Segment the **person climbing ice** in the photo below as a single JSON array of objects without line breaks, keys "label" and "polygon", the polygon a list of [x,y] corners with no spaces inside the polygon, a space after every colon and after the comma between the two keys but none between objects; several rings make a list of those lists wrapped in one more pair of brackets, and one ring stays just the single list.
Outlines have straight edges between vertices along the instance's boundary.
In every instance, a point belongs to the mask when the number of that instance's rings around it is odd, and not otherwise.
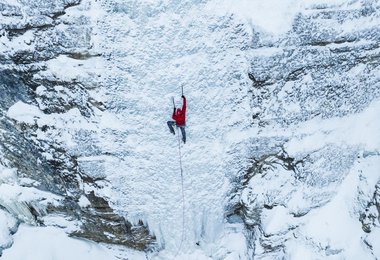
[{"label": "person climbing ice", "polygon": [[172,134],[175,135],[174,126],[174,125],[181,130],[182,135],[182,139],[185,144],[186,142],[185,124],[186,114],[186,99],[184,95],[182,94],[183,103],[182,108],[183,109],[179,108],[176,109],[174,102],[174,98],[173,100],[173,104],[174,108],[173,110],[172,119],[176,121],[168,121],[167,124]]}]

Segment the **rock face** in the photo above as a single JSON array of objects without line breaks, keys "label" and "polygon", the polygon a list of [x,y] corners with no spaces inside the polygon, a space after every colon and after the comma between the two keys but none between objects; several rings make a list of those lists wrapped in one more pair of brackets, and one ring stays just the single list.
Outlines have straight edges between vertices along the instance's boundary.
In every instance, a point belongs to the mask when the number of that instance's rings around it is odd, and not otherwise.
[{"label": "rock face", "polygon": [[[0,10],[3,18],[0,25],[1,33],[0,103],[0,127],[2,134],[0,138],[0,163],[9,168],[17,169],[17,181],[8,179],[0,181],[14,187],[18,185],[26,189],[36,188],[41,191],[54,194],[59,197],[42,206],[36,202],[47,198],[43,195],[34,201],[25,202],[27,214],[31,218],[27,220],[17,216],[13,208],[23,206],[2,201],[0,207],[13,214],[18,222],[28,222],[37,225],[61,225],[50,221],[52,217],[59,214],[76,225],[68,231],[72,236],[83,237],[99,242],[127,245],[140,250],[144,250],[155,241],[142,222],[132,225],[110,207],[106,199],[97,196],[95,192],[102,179],[86,176],[76,158],[82,154],[70,152],[64,144],[63,132],[58,125],[47,121],[41,122],[41,118],[53,118],[57,115],[62,115],[74,110],[78,113],[78,116],[90,121],[94,110],[104,110],[104,105],[90,96],[89,89],[97,89],[96,77],[91,80],[80,78],[60,78],[47,70],[47,61],[59,57],[67,57],[72,60],[79,61],[88,60],[99,55],[91,52],[91,19],[85,15],[86,5],[77,0],[69,1],[53,0],[55,1],[19,1],[18,5],[11,2],[0,4]],[[43,113],[32,121],[11,119],[8,110],[18,102],[30,108],[38,107]],[[17,115],[28,114],[28,109],[18,112],[14,110]],[[73,17],[66,14],[69,9],[75,9]],[[80,203],[85,197],[87,202],[84,206]],[[0,246],[9,247],[11,242]],[[16,231],[14,226],[11,226],[12,233]],[[65,69],[64,62],[61,69]]]},{"label": "rock face", "polygon": [[[357,120],[357,127],[363,130],[357,132],[348,125],[342,126],[343,132],[333,127],[324,129],[323,122],[346,122],[354,115],[365,111],[380,95],[380,58],[380,35],[379,26],[380,8],[376,1],[354,2],[356,3],[339,6],[333,4],[321,5],[313,5],[303,12],[297,15],[290,31],[285,35],[275,39],[259,32],[255,34],[253,43],[248,53],[251,63],[249,75],[252,85],[253,124],[258,126],[258,136],[252,139],[251,150],[251,162],[241,179],[242,192],[240,201],[235,208],[243,218],[247,228],[251,230],[255,248],[255,259],[293,258],[302,250],[307,256],[322,258],[336,256],[347,259],[353,256],[337,236],[342,230],[337,227],[330,227],[335,234],[325,240],[317,235],[311,227],[312,216],[324,208],[329,208],[340,196],[346,181],[354,175],[358,164],[363,164],[367,161],[378,160],[378,147],[366,148],[361,141],[343,141],[337,136],[351,131],[353,140],[366,131],[367,126],[360,126],[361,121]],[[371,170],[360,170],[358,184],[352,183],[352,199],[359,202],[359,206],[352,206],[348,209],[358,225],[361,221],[363,230],[358,232],[364,240],[373,227],[379,227],[376,197],[378,188],[375,180],[370,181]],[[342,201],[340,206],[330,212],[330,215],[314,221],[328,222],[332,219],[345,217],[335,215],[346,202]],[[317,129],[312,122],[320,122],[320,137],[313,136],[312,132]],[[297,149],[292,146],[295,139],[304,140]],[[322,223],[319,228],[329,234]],[[297,241],[296,251],[291,241]],[[372,250],[372,245],[368,242],[368,247]],[[317,249],[318,244],[323,248]],[[356,185],[360,186],[356,192]]]}]

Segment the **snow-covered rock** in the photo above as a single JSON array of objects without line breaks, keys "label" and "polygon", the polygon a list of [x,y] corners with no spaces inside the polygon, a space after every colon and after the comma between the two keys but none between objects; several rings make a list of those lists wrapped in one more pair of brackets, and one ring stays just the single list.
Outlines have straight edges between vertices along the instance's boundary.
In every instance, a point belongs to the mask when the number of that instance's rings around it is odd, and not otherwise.
[{"label": "snow-covered rock", "polygon": [[312,5],[305,4],[295,18],[291,29],[285,34],[273,38],[259,31],[250,52],[251,62],[250,77],[253,89],[253,106],[259,108],[254,116],[255,130],[246,131],[245,136],[251,136],[252,163],[242,180],[243,184],[239,209],[247,225],[251,227],[256,247],[254,255],[260,259],[284,258],[289,259],[327,259],[334,258],[352,259],[356,258],[367,259],[379,257],[373,251],[373,245],[367,241],[367,236],[379,228],[378,212],[375,200],[375,188],[379,180],[379,124],[376,119],[379,108],[379,63],[377,59],[380,50],[378,44],[379,7],[376,1],[337,2],[318,4],[316,0]]}]

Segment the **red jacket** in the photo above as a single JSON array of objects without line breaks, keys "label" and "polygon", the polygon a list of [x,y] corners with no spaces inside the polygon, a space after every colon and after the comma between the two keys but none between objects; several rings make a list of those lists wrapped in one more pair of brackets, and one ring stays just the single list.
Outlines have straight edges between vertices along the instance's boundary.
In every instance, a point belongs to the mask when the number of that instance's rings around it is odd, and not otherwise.
[{"label": "red jacket", "polygon": [[174,107],[174,109],[172,117],[176,122],[176,125],[179,126],[185,125],[186,103],[186,99],[183,95],[183,104],[182,109],[178,108],[176,111]]}]

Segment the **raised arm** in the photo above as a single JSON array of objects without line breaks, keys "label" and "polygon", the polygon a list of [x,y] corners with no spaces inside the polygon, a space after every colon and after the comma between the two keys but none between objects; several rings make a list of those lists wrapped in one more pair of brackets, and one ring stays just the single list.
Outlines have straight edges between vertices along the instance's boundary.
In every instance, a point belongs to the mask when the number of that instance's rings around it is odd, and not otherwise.
[{"label": "raised arm", "polygon": [[186,99],[184,95],[182,95],[183,101],[182,111],[185,115],[186,111]]}]

